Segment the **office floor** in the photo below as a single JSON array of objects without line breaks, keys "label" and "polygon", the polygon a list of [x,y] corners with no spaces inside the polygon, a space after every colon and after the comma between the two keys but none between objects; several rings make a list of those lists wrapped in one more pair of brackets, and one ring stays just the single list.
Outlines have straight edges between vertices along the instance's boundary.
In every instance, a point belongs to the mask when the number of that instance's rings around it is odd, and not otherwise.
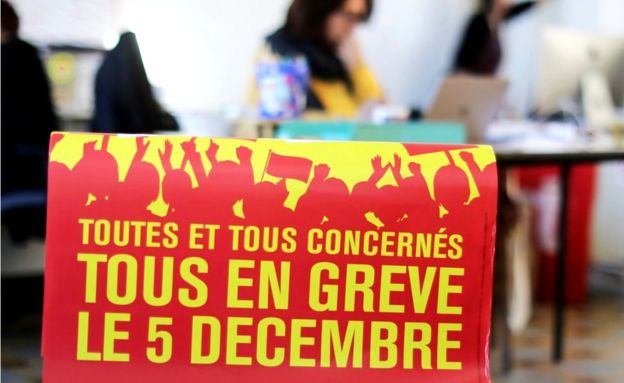
[{"label": "office floor", "polygon": [[[505,377],[494,375],[493,383],[624,383],[624,298],[613,295],[594,294],[586,305],[569,308],[568,315],[566,354],[565,361],[557,366],[550,363],[550,330],[552,311],[549,306],[541,306],[536,309],[534,317],[527,329],[514,337],[513,369],[511,374]],[[41,382],[41,361],[39,354],[39,335],[40,317],[31,315],[21,318],[14,324],[3,327],[2,350],[2,370],[1,379],[3,383],[26,382]]]},{"label": "office floor", "polygon": [[19,319],[17,323],[6,325],[3,322],[2,335],[2,348],[1,375],[0,380],[4,383],[28,383],[41,382],[41,377],[42,361],[40,355],[40,335],[39,331],[41,324],[41,316],[29,315]]},{"label": "office floor", "polygon": [[514,336],[513,372],[507,377],[494,377],[494,383],[617,383],[624,382],[624,300],[615,296],[605,297],[594,296],[589,303],[568,309],[567,321],[565,359],[560,365],[550,363],[552,311],[550,307],[541,306],[537,309],[529,327],[520,334]]}]

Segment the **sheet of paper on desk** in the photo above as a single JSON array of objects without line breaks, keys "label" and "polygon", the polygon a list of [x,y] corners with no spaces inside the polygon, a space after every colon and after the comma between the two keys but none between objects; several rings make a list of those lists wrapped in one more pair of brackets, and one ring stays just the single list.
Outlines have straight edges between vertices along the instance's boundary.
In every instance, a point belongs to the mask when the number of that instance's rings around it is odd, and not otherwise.
[{"label": "sheet of paper on desk", "polygon": [[586,143],[586,138],[580,135],[578,126],[571,123],[564,123],[556,122],[542,123],[531,121],[519,120],[521,121],[498,121],[490,125],[486,133],[486,138],[487,142],[493,144],[496,148],[510,150],[516,150],[529,153],[532,152],[557,152],[569,150],[576,145]]},{"label": "sheet of paper on desk", "polygon": [[521,139],[527,135],[531,131],[535,129],[535,123],[527,120],[499,120],[490,124],[487,129],[485,135],[486,142],[493,143],[507,142]]}]

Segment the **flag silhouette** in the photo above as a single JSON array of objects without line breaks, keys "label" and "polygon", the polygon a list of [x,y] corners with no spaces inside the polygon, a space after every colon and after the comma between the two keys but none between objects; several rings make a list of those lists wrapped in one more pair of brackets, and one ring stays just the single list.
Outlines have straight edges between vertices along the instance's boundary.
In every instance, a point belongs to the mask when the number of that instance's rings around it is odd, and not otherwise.
[{"label": "flag silhouette", "polygon": [[305,158],[297,157],[285,156],[270,152],[268,162],[266,168],[266,173],[276,177],[292,179],[296,179],[306,183],[308,179],[313,165],[311,160]]},{"label": "flag silhouette", "polygon": [[422,144],[414,145],[404,144],[404,146],[410,156],[420,155],[425,154],[440,152],[440,148],[438,145],[432,144]]}]

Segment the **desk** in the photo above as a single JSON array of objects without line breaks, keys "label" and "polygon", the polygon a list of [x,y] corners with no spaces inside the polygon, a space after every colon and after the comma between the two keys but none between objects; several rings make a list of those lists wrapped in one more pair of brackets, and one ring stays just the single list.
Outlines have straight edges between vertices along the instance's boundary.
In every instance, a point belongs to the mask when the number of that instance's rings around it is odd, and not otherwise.
[{"label": "desk", "polygon": [[[495,151],[500,173],[499,180],[504,180],[507,167],[517,166],[557,165],[561,167],[561,179],[559,221],[558,242],[555,284],[553,351],[552,357],[555,362],[561,362],[563,355],[563,341],[565,297],[566,253],[566,227],[564,223],[568,221],[567,212],[570,168],[575,163],[595,163],[616,160],[624,160],[624,146],[606,135],[581,136],[577,126],[563,123],[550,123],[542,124],[522,121],[516,122],[503,122],[490,127],[485,138],[491,140]],[[509,348],[505,347],[503,358],[503,370],[507,371],[511,368]],[[497,263],[505,259],[501,256],[502,246],[497,246]],[[503,343],[509,345],[509,332],[506,328]],[[504,181],[499,181],[504,195],[506,186]],[[499,203],[499,212],[503,211]],[[504,235],[500,229],[498,235]],[[383,132],[384,126],[378,128]],[[504,311],[506,304],[502,302]]]},{"label": "desk", "polygon": [[[565,323],[565,288],[567,240],[566,226],[564,223],[568,221],[568,212],[569,174],[572,165],[580,163],[597,163],[607,161],[624,160],[624,149],[620,144],[603,142],[598,146],[591,142],[576,143],[567,148],[554,151],[541,150],[533,150],[523,151],[516,147],[506,147],[494,146],[497,158],[498,165],[503,175],[509,166],[559,165],[561,169],[561,176],[559,218],[559,224],[557,236],[558,247],[556,254],[555,301],[554,307],[553,340],[552,359],[556,364],[563,359],[564,338],[563,334]],[[503,361],[503,368],[508,370],[510,361]],[[504,178],[500,178],[501,187],[504,187]]]}]

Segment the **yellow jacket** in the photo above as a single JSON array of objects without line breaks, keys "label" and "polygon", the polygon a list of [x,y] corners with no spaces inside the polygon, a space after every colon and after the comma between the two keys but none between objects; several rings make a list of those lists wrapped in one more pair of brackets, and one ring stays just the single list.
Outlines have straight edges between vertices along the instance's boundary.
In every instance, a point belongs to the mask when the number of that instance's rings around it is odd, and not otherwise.
[{"label": "yellow jacket", "polygon": [[323,106],[327,114],[335,116],[350,117],[355,117],[360,107],[368,101],[380,101],[383,97],[382,91],[372,73],[366,65],[362,63],[349,73],[353,82],[354,88],[354,92],[349,92],[344,82],[338,81],[325,81],[312,77],[310,84],[312,91],[316,95]]}]

